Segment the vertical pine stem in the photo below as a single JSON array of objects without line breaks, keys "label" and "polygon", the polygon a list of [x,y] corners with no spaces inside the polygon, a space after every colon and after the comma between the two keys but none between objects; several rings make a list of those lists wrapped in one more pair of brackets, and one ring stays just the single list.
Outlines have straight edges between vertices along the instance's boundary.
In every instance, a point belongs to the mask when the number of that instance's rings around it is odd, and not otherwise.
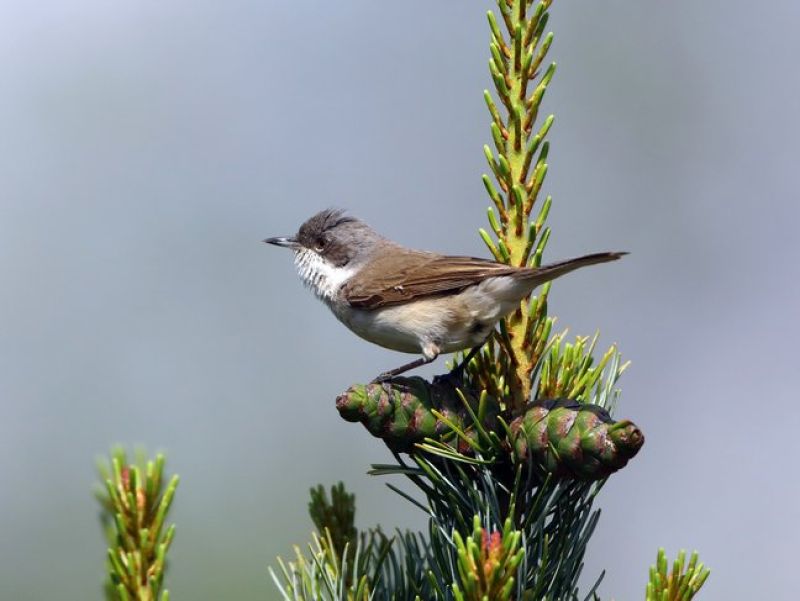
[{"label": "vertical pine stem", "polygon": [[[521,266],[538,263],[550,232],[543,225],[551,201],[547,198],[538,217],[531,222],[531,215],[548,169],[547,160],[549,145],[544,139],[553,122],[553,116],[548,116],[537,130],[536,123],[542,99],[555,71],[554,62],[541,75],[540,70],[554,36],[544,33],[552,0],[497,0],[500,20],[490,10],[488,17],[491,32],[490,55],[490,71],[502,112],[486,90],[485,97],[492,119],[491,130],[495,151],[486,145],[484,150],[499,191],[488,176],[484,176],[484,184],[499,216],[499,220],[490,208],[489,220],[498,241],[495,246],[486,232],[482,232],[483,238],[497,259],[510,264]],[[522,302],[518,310],[506,320],[506,326],[498,333],[500,346],[506,354],[506,380],[512,411],[520,412],[531,394],[531,376],[538,358],[535,349],[541,320],[532,318],[529,302]]]}]

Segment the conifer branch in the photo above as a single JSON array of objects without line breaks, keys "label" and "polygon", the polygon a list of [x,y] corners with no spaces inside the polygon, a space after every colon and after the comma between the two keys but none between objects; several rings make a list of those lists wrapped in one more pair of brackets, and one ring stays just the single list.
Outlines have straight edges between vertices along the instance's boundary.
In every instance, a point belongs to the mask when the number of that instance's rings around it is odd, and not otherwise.
[{"label": "conifer branch", "polygon": [[[429,547],[422,535],[398,532],[394,538],[388,538],[378,527],[359,534],[354,527],[355,499],[340,483],[332,488],[330,502],[322,485],[312,489],[309,512],[318,529],[305,551],[295,546],[293,560],[287,561],[278,558],[279,570],[268,569],[284,601],[417,601],[437,599],[427,574],[429,562]],[[348,534],[346,538],[336,539],[331,526]]]},{"label": "conifer branch", "polygon": [[178,476],[173,476],[166,482],[164,477],[165,456],[159,453],[154,460],[147,461],[142,457],[130,464],[123,449],[115,449],[109,462],[99,462],[98,467],[104,485],[96,493],[102,508],[101,519],[109,546],[107,560],[108,580],[105,586],[106,598],[110,601],[169,601],[169,591],[162,590],[166,564],[166,556],[175,534],[175,525],[165,525],[178,483]]},{"label": "conifer branch", "polygon": [[353,544],[357,539],[357,531],[355,527],[355,496],[347,493],[343,483],[339,483],[331,488],[331,498],[329,502],[326,490],[320,485],[310,490],[311,498],[309,505],[309,513],[318,531],[322,533],[327,531],[334,550],[341,558],[348,544],[353,548]]},{"label": "conifer branch", "polygon": [[[531,223],[531,215],[542,187],[547,171],[548,142],[544,141],[555,119],[550,114],[535,132],[534,127],[545,92],[555,72],[555,63],[551,63],[543,75],[538,75],[553,40],[552,33],[544,34],[551,0],[497,0],[505,29],[504,33],[493,12],[487,14],[491,34],[490,51],[490,71],[497,95],[505,111],[500,112],[488,90],[483,93],[492,119],[490,126],[495,152],[486,145],[484,149],[491,172],[503,195],[496,190],[489,176],[483,175],[484,186],[498,213],[499,221],[490,209],[489,218],[496,242],[483,230],[481,236],[496,260],[519,266],[539,264],[546,239],[542,214]],[[530,349],[541,346],[531,315],[535,310],[532,304],[524,301],[515,313],[506,319],[506,333],[494,340],[501,342],[496,351],[509,356],[497,359],[501,365],[507,404],[515,414],[521,414],[532,393],[532,374],[540,357]],[[542,295],[541,305],[546,297],[546,290]],[[547,210],[551,201],[548,196]]]},{"label": "conifer branch", "polygon": [[704,584],[710,574],[710,569],[706,568],[703,563],[698,561],[698,555],[696,551],[692,553],[687,566],[686,561],[686,552],[681,550],[672,565],[671,571],[668,572],[668,562],[664,549],[660,548],[658,552],[656,564],[650,567],[649,580],[646,590],[646,601],[690,601]]},{"label": "conifer branch", "polygon": [[503,530],[491,532],[482,527],[480,520],[476,515],[473,522],[473,533],[464,540],[456,530],[452,533],[458,559],[458,568],[459,582],[453,584],[453,595],[456,601],[482,601],[487,598],[496,601],[510,601],[514,592],[516,572],[524,556],[524,549],[520,548],[521,532],[513,530],[510,519],[506,520]]}]

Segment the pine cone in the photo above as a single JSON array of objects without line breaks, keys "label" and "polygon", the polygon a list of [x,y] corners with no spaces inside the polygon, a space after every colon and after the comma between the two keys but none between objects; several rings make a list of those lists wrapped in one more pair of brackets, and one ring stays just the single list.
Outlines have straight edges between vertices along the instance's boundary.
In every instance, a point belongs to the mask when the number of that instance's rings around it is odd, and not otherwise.
[{"label": "pine cone", "polygon": [[637,453],[644,443],[644,436],[637,426],[628,420],[615,422],[604,408],[567,399],[536,401],[530,404],[523,415],[512,421],[510,428],[514,454],[519,461],[531,460],[544,472],[560,477],[569,477],[581,480],[594,480],[603,478],[620,469]]},{"label": "pine cone", "polygon": [[[407,452],[426,438],[439,439],[451,429],[430,411],[435,408],[469,436],[472,432],[470,416],[452,384],[447,380],[441,380],[430,383],[419,377],[406,378],[396,378],[388,382],[380,384],[354,385],[336,399],[336,406],[342,418],[351,422],[361,422],[372,435],[383,439],[389,448],[398,452]],[[477,400],[470,391],[462,388],[470,407],[477,412]],[[487,417],[488,427],[493,428],[496,421],[496,411]],[[459,441],[460,450],[465,451],[469,448],[463,441]]]}]

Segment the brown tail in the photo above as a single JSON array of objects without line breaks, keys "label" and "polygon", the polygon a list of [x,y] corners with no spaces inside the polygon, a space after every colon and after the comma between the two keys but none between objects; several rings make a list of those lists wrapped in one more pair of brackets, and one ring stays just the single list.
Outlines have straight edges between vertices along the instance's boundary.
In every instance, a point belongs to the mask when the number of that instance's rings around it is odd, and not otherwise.
[{"label": "brown tail", "polygon": [[558,262],[537,268],[533,268],[518,272],[520,277],[526,279],[531,278],[535,283],[535,287],[543,284],[579,268],[586,266],[614,261],[629,253],[626,252],[602,252],[587,255],[580,257]]}]

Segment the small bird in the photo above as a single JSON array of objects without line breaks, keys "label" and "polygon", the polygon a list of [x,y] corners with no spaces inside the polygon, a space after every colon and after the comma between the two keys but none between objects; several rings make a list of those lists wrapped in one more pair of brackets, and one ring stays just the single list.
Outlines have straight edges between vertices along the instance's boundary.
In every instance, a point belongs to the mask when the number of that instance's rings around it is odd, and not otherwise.
[{"label": "small bird", "polygon": [[330,209],[318,213],[303,223],[295,236],[267,238],[264,242],[293,250],[296,268],[302,281],[355,334],[379,346],[407,353],[421,353],[421,358],[381,374],[373,381],[382,382],[407,371],[434,361],[439,354],[473,349],[454,371],[459,372],[478,351],[494,329],[499,320],[513,312],[536,287],[581,267],[615,260],[627,253],[620,252],[596,253],[540,267],[517,267],[485,259],[460,256],[450,256],[406,248],[382,236],[365,223],[338,210]]}]

